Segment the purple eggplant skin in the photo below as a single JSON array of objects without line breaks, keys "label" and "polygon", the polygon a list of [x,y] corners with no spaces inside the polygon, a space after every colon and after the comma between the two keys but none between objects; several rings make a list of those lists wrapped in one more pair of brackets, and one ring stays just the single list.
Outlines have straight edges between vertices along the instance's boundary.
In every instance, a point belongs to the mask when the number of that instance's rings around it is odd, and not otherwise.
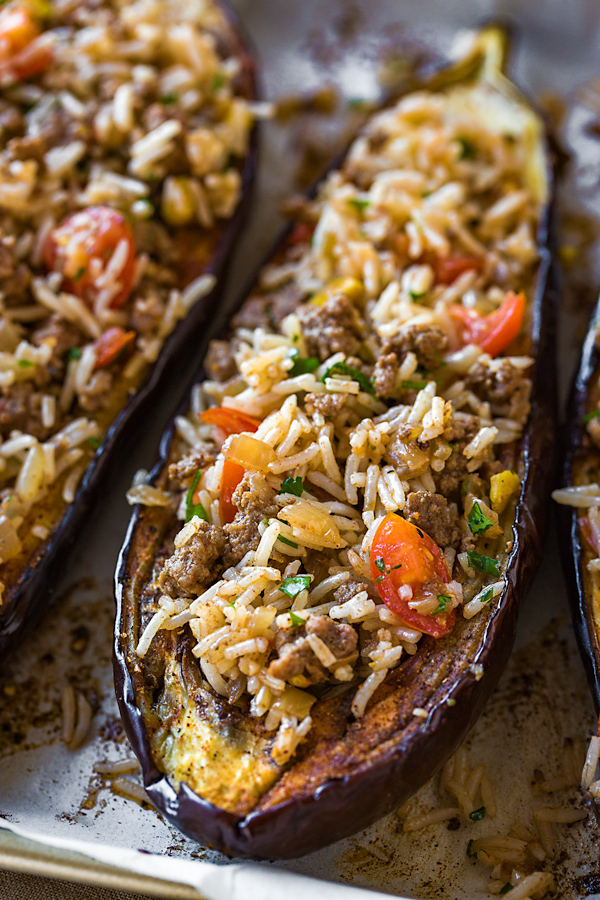
[{"label": "purple eggplant skin", "polygon": [[[586,589],[584,550],[579,522],[578,510],[572,507],[560,505],[557,509],[561,555],[575,634],[597,712],[600,713],[600,647],[598,631],[595,625],[590,597]],[[590,399],[590,391],[600,372],[600,351],[597,345],[597,338],[600,327],[600,298],[592,316],[587,334],[583,344],[580,365],[575,377],[568,406],[569,418],[563,431],[562,452],[562,473],[561,486],[569,487],[576,483],[575,474],[578,467],[587,466],[597,469],[600,464],[600,454],[587,437],[584,419]]]},{"label": "purple eggplant skin", "polygon": [[[155,806],[188,837],[232,856],[260,859],[286,859],[307,854],[363,829],[402,804],[451,757],[477,719],[505,667],[514,642],[518,610],[539,563],[547,518],[547,505],[555,468],[555,333],[556,289],[551,251],[552,211],[550,201],[542,212],[538,234],[540,260],[532,306],[530,352],[534,359],[531,416],[518,450],[523,476],[513,529],[513,542],[506,568],[507,585],[497,604],[469,621],[460,618],[451,634],[437,640],[425,637],[417,654],[393,671],[360,721],[349,723],[350,694],[323,701],[306,744],[280,778],[247,815],[237,815],[214,806],[182,783],[177,792],[152,756],[149,729],[157,725],[152,696],[160,686],[161,672],[150,671],[134,654],[141,608],[164,537],[173,527],[173,514],[165,508],[135,508],[115,573],[116,618],[114,660],[116,692],[126,733],[141,764],[147,792]],[[159,487],[167,487],[166,467],[172,452],[174,425],[172,421],[161,440],[158,460],[148,480]],[[184,673],[191,658],[189,639],[169,631],[163,644]],[[552,185],[552,163],[546,148],[547,182]],[[427,710],[426,720],[412,715],[415,706]]]},{"label": "purple eggplant skin", "polygon": [[[25,565],[15,572],[0,602],[0,659],[16,648],[23,635],[34,629],[52,600],[58,578],[65,570],[69,555],[95,503],[112,472],[122,467],[128,445],[141,428],[156,402],[170,384],[178,384],[181,391],[182,366],[180,360],[193,358],[202,342],[206,341],[208,324],[221,300],[228,263],[251,206],[258,151],[258,131],[255,125],[250,136],[249,151],[241,167],[242,184],[240,202],[233,216],[223,225],[207,263],[200,252],[195,253],[192,233],[187,235],[190,248],[189,265],[186,269],[186,282],[203,273],[215,275],[217,280],[213,290],[192,307],[190,312],[167,339],[156,362],[149,370],[143,382],[109,427],[80,484],[75,497],[46,540],[39,545]],[[239,58],[242,64],[239,79],[241,94],[251,101],[258,98],[255,54],[236,14],[226,0],[216,0],[229,25],[230,42],[229,53]],[[186,377],[188,385],[192,375]]]}]

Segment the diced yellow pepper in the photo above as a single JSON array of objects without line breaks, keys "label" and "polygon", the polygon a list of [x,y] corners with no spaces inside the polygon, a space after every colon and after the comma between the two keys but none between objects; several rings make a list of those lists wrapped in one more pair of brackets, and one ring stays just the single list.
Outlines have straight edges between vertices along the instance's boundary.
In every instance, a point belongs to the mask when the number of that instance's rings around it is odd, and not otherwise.
[{"label": "diced yellow pepper", "polygon": [[360,300],[364,294],[364,285],[358,280],[352,277],[336,278],[322,291],[314,295],[309,301],[312,305],[321,306],[331,297],[338,294],[344,294],[352,301]]},{"label": "diced yellow pepper", "polygon": [[516,496],[520,489],[520,480],[518,475],[514,472],[510,470],[506,470],[497,474],[491,476],[490,483],[490,499],[492,508],[495,512],[500,513],[505,509],[512,497]]}]

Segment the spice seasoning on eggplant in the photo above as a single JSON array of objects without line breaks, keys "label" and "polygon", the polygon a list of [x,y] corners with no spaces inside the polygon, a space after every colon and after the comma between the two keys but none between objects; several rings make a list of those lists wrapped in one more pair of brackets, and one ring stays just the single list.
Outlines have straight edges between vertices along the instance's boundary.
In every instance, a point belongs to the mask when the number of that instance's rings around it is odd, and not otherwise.
[{"label": "spice seasoning on eggplant", "polygon": [[[517,496],[530,497],[534,477],[524,464],[522,440],[549,406],[530,407],[531,383],[539,384],[535,342],[527,330],[542,299],[545,273],[536,239],[545,218],[549,186],[544,168],[531,178],[531,162],[545,160],[540,121],[493,70],[502,56],[498,31],[480,34],[486,65],[474,54],[471,73],[410,94],[374,115],[304,211],[313,221],[291,229],[231,325],[229,340],[213,345],[209,360],[229,351],[230,366],[195,386],[185,428],[162,446],[183,473],[200,452],[207,461],[197,487],[209,520],[181,525],[167,509],[139,509],[120,559],[117,669],[127,686],[132,666],[168,668],[159,701],[174,717],[150,725],[144,747],[148,784],[187,832],[242,855],[294,856],[350,833],[409,795],[462,738],[499,674],[515,632],[514,568],[535,557],[527,536],[509,558],[506,537],[523,524]],[[506,130],[506,104],[517,103],[511,143],[493,126],[495,103]],[[235,716],[236,741],[208,723],[219,709]],[[159,560],[152,581],[133,583],[132,574],[147,556]],[[200,686],[195,699],[183,699],[183,660]],[[477,133],[476,157],[461,160],[457,138]],[[173,486],[169,510],[181,508],[188,481]],[[478,173],[491,167],[495,173],[484,195],[476,188]],[[485,642],[493,620],[503,624],[503,640]],[[318,360],[317,369],[296,373],[297,358]],[[136,680],[136,705],[149,702],[142,678]],[[154,478],[158,490],[166,488],[164,459]],[[165,733],[185,734],[184,745],[165,744]],[[245,417],[224,439],[222,422]],[[357,217],[351,198],[368,199]],[[120,695],[126,721],[134,714]],[[546,478],[547,456],[535,478]],[[324,688],[342,692],[327,700]]]}]

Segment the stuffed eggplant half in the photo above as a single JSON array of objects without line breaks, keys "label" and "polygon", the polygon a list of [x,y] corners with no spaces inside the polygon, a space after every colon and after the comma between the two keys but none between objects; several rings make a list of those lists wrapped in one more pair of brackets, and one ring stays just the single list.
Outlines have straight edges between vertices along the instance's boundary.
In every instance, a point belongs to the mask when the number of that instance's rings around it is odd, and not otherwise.
[{"label": "stuffed eggplant half", "polygon": [[474,35],[465,58],[374,114],[350,147],[341,165],[326,176],[261,272],[225,339],[213,342],[188,405],[164,436],[159,461],[148,483],[135,487],[129,498],[137,503],[117,571],[116,683],[125,728],[141,761],[150,798],[185,834],[232,855],[271,858],[297,857],[357,831],[403,802],[451,756],[492,690],[512,647],[518,605],[538,561],[553,443],[553,347],[546,244],[551,172],[542,122],[503,74],[504,34],[493,27]]},{"label": "stuffed eggplant half", "polygon": [[563,487],[553,492],[553,498],[560,504],[559,515],[564,566],[576,634],[597,710],[600,710],[600,353],[600,302],[596,308],[584,343],[580,367],[574,384],[570,406],[571,412],[569,426],[565,431],[568,442],[564,448]]},{"label": "stuffed eggplant half", "polygon": [[157,0],[83,2],[13,0],[0,11],[0,469],[0,649],[7,651],[45,605],[68,549],[112,460],[117,460],[122,441],[165,379],[178,368],[182,351],[190,354],[239,227],[254,168],[251,101],[254,97],[253,64],[234,19],[219,2],[193,0],[185,5]]}]

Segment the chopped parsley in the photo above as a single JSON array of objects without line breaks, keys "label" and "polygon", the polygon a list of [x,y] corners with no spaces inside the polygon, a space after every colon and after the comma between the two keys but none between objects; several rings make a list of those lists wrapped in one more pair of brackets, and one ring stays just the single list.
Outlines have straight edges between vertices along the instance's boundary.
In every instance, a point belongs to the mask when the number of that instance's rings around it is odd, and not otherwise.
[{"label": "chopped parsley", "polygon": [[493,526],[492,521],[488,519],[482,511],[479,503],[475,501],[470,511],[467,519],[470,530],[473,535],[478,536],[485,534],[489,528]]},{"label": "chopped parsley", "polygon": [[386,567],[384,557],[377,557],[374,562],[376,567],[382,574],[375,579],[377,584],[380,584],[386,576],[390,574],[391,571],[396,570],[402,567],[401,563],[391,567]]},{"label": "chopped parsley", "polygon": [[297,348],[291,348],[286,357],[293,359],[293,363],[292,367],[289,371],[289,376],[293,377],[314,372],[319,366],[319,360],[313,357],[301,357]]},{"label": "chopped parsley", "polygon": [[424,291],[420,292],[409,290],[408,293],[412,300],[415,301],[422,299],[426,294],[428,292]]},{"label": "chopped parsley", "polygon": [[511,889],[512,890],[513,886],[510,882],[506,882],[502,887],[499,892],[499,895],[503,895],[508,893]]},{"label": "chopped parsley", "polygon": [[202,520],[209,521],[205,510],[201,503],[194,504],[193,500],[195,492],[202,474],[202,469],[198,469],[186,496],[186,507],[185,522],[186,524],[195,516],[199,516]]},{"label": "chopped parsley", "polygon": [[310,575],[299,575],[291,577],[285,578],[282,582],[279,589],[290,597],[293,598],[303,591],[309,588],[312,578]]},{"label": "chopped parsley", "polygon": [[595,419],[600,418],[600,409],[589,413],[583,416],[582,422],[586,424]]},{"label": "chopped parsley", "polygon": [[457,141],[461,149],[460,151],[459,160],[474,159],[476,155],[476,150],[475,146],[472,141],[466,138],[459,138]]},{"label": "chopped parsley", "polygon": [[381,573],[385,572],[385,562],[383,557],[377,557],[375,560],[375,564],[377,568]]},{"label": "chopped parsley", "polygon": [[68,360],[75,360],[80,358],[82,354],[82,351],[80,347],[74,347],[69,350],[68,355]]},{"label": "chopped parsley", "polygon": [[359,110],[363,108],[368,105],[369,105],[369,101],[365,98],[351,98],[347,101],[349,107],[353,109],[357,109]]},{"label": "chopped parsley", "polygon": [[279,535],[277,539],[279,541],[295,549],[299,548],[298,547],[298,544],[280,535]]},{"label": "chopped parsley", "polygon": [[169,92],[162,96],[161,100],[164,105],[171,105],[176,103],[178,99],[177,95],[173,92]]},{"label": "chopped parsley", "polygon": [[230,607],[235,607],[236,605],[236,601],[235,599],[228,603],[229,608]]},{"label": "chopped parsley", "polygon": [[297,615],[292,611],[290,609],[289,614],[292,626],[296,627],[305,624],[305,619]]},{"label": "chopped parsley", "polygon": [[375,389],[372,383],[366,375],[358,369],[343,362],[337,362],[328,368],[320,380],[324,384],[326,379],[334,375],[345,375],[358,382],[363,391],[375,396]]},{"label": "chopped parsley", "polygon": [[304,488],[302,476],[297,476],[296,478],[288,477],[283,481],[277,494],[283,494],[288,493],[301,498]]},{"label": "chopped parsley", "polygon": [[348,205],[356,209],[359,213],[363,213],[370,205],[370,201],[362,198],[352,197],[347,200]]},{"label": "chopped parsley", "polygon": [[467,847],[466,853],[469,858],[477,858],[477,853],[472,850],[473,840],[469,840]]},{"label": "chopped parsley", "polygon": [[499,564],[497,560],[470,550],[467,553],[467,558],[468,566],[484,573],[498,577],[500,573]]},{"label": "chopped parsley", "polygon": [[214,92],[218,91],[224,87],[226,81],[225,76],[222,72],[217,72],[214,77],[212,84],[212,89]]},{"label": "chopped parsley", "polygon": [[97,449],[99,448],[101,444],[101,440],[95,437],[91,437],[89,438],[88,439],[88,443],[93,449]]},{"label": "chopped parsley", "polygon": [[85,274],[87,270],[86,266],[81,266],[77,271],[71,280],[75,283],[79,281]]},{"label": "chopped parsley", "polygon": [[427,387],[428,382],[423,380],[404,380],[400,383],[403,389],[421,390]]},{"label": "chopped parsley", "polygon": [[493,587],[490,586],[480,593],[479,597],[479,601],[483,603],[487,603],[492,599],[493,595]]},{"label": "chopped parsley", "polygon": [[432,615],[442,614],[446,612],[446,606],[450,603],[452,598],[447,595],[441,594],[437,596],[438,603],[438,607],[433,611]]},{"label": "chopped parsley", "polygon": [[29,368],[34,366],[34,363],[28,360],[24,359],[19,359],[17,365],[18,363],[18,367],[23,368]]},{"label": "chopped parsley", "polygon": [[486,815],[486,808],[483,806],[469,813],[469,817],[473,822],[477,822],[482,820]]}]

